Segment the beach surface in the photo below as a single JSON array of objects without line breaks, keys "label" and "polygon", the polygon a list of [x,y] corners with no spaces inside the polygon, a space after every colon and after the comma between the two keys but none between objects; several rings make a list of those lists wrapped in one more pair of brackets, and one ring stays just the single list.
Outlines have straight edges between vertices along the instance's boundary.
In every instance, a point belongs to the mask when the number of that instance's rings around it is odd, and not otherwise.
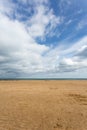
[{"label": "beach surface", "polygon": [[0,130],[87,130],[87,80],[1,80],[0,83]]}]

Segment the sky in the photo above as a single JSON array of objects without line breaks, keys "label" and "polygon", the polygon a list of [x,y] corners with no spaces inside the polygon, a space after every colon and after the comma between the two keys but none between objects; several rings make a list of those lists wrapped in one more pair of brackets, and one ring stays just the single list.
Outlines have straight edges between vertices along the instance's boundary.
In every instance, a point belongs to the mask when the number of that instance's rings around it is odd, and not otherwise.
[{"label": "sky", "polygon": [[87,0],[0,0],[0,78],[55,78],[87,78]]}]

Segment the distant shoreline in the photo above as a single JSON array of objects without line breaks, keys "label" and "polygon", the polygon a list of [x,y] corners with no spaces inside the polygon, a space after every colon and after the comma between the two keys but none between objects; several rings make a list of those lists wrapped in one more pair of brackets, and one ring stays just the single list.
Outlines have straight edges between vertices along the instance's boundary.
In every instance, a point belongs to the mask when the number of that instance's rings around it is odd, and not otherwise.
[{"label": "distant shoreline", "polygon": [[27,79],[23,78],[14,78],[16,79],[12,78],[8,79],[7,78],[5,79],[0,79],[0,81],[3,80],[87,80],[87,78],[25,78]]}]

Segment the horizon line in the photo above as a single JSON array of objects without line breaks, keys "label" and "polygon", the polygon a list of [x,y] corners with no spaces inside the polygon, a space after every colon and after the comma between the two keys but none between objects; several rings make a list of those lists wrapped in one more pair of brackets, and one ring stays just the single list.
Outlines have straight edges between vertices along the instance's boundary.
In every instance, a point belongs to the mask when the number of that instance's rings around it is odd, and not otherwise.
[{"label": "horizon line", "polygon": [[0,80],[87,80],[87,78],[0,78]]}]

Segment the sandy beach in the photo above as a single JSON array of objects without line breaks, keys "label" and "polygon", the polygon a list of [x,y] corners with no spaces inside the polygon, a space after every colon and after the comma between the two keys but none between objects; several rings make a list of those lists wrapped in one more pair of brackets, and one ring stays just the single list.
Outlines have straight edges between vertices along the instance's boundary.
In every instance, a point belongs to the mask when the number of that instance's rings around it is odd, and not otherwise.
[{"label": "sandy beach", "polygon": [[6,80],[8,81],[3,80],[1,81],[0,82],[0,130],[87,130],[87,80],[59,80]]}]

